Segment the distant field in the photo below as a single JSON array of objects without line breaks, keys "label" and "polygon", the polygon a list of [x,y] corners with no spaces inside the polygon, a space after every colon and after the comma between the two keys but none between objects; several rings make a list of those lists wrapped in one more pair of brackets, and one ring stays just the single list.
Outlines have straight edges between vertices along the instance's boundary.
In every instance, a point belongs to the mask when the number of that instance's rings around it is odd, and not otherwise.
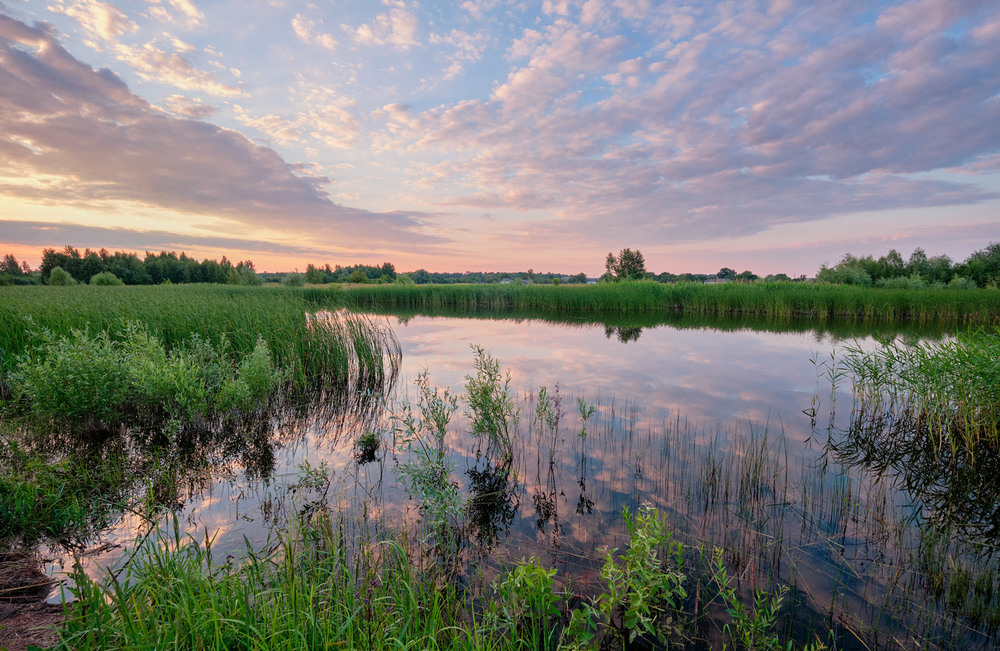
[{"label": "distant field", "polygon": [[807,283],[764,283],[709,285],[694,283],[663,284],[654,282],[634,282],[579,286],[523,285],[364,285],[350,287],[344,294],[348,303],[365,308],[450,308],[468,310],[522,309],[558,313],[613,313],[667,311],[704,315],[752,315],[786,317],[808,317],[817,319],[860,318],[875,320],[901,320],[965,322],[992,322],[1000,317],[1000,291],[993,289],[958,290],[954,289],[886,289]]}]

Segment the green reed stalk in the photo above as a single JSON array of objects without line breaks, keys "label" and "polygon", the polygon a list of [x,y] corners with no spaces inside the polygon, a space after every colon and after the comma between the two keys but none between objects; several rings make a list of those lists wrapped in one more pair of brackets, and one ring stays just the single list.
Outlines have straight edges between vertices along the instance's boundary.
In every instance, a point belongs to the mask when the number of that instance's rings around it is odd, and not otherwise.
[{"label": "green reed stalk", "polygon": [[558,313],[678,312],[699,315],[751,315],[824,319],[849,317],[881,321],[903,320],[957,322],[985,322],[1000,315],[1000,292],[990,289],[961,291],[944,289],[911,290],[874,288],[808,283],[764,283],[709,285],[694,283],[662,284],[650,281],[639,281],[582,286],[518,285],[388,285],[355,287],[344,292],[345,301],[362,308],[399,308],[422,309],[449,308],[470,311],[505,309],[536,310]]}]

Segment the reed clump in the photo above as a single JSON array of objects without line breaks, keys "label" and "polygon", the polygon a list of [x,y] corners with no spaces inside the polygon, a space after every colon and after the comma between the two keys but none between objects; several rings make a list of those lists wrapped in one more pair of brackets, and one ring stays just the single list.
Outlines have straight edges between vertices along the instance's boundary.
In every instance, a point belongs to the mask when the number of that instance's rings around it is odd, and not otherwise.
[{"label": "reed clump", "polygon": [[74,427],[114,427],[137,417],[174,420],[185,426],[229,414],[265,409],[278,398],[324,391],[378,391],[394,378],[399,362],[399,346],[390,330],[367,318],[343,313],[315,312],[325,298],[290,288],[267,289],[211,286],[149,287],[10,287],[0,294],[0,396],[34,416]]},{"label": "reed clump", "polygon": [[972,454],[983,448],[995,452],[1000,446],[1000,328],[971,329],[948,341],[907,343],[894,340],[868,352],[858,347],[848,348],[845,357],[846,368],[852,373],[858,410],[867,422],[888,423],[893,431],[905,430],[913,437],[927,437],[938,447],[946,446],[951,453],[960,450]]},{"label": "reed clump", "polygon": [[581,286],[559,285],[389,285],[356,287],[344,292],[345,301],[362,308],[457,309],[468,311],[511,309],[566,313],[678,312],[695,315],[751,315],[781,317],[806,317],[820,320],[849,317],[880,321],[901,320],[959,322],[986,322],[1000,315],[1000,291],[990,289],[961,291],[942,289],[913,290],[813,283],[733,283],[717,285],[694,283],[661,284],[650,280]]}]

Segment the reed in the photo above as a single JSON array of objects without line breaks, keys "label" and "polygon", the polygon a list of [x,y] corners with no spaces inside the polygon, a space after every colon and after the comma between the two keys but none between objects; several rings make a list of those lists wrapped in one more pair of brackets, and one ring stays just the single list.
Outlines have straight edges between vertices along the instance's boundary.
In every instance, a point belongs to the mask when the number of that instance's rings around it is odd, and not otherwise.
[{"label": "reed", "polygon": [[[171,397],[180,399],[189,388],[196,393],[211,383],[205,373],[224,383],[226,369],[246,377],[218,390],[221,398],[244,408],[280,388],[285,395],[326,390],[346,392],[379,390],[394,377],[399,361],[398,343],[389,329],[368,318],[344,313],[316,312],[326,301],[334,301],[335,291],[322,295],[295,288],[251,288],[220,286],[82,287],[8,287],[0,295],[0,394],[9,397],[19,380],[21,396],[41,388],[46,377],[55,381],[73,379],[77,395],[101,398],[118,393],[136,394],[128,387],[158,385],[157,376],[167,376]],[[69,414],[70,420],[83,421],[92,416],[101,421],[122,414],[121,402],[109,397],[106,413],[84,413],[91,407],[99,411],[99,405],[78,404],[82,412]],[[137,362],[131,369],[145,368],[137,382],[124,382],[121,374],[130,371],[118,354]],[[198,417],[206,415],[203,404],[190,410]],[[156,403],[164,403],[157,391],[150,391]],[[179,383],[171,380],[174,374],[184,376]],[[194,396],[195,403],[204,403],[207,398]],[[139,338],[150,345],[138,346]]]},{"label": "reed", "polygon": [[850,346],[845,353],[845,365],[852,375],[858,411],[866,416],[863,420],[889,432],[902,433],[909,437],[927,437],[940,449],[945,447],[950,455],[959,450],[972,454],[983,447],[995,452],[1000,444],[1000,328],[969,330],[948,341],[911,343],[891,341],[870,352]]},{"label": "reed", "polygon": [[961,291],[944,289],[908,290],[805,283],[735,283],[716,285],[693,283],[662,284],[650,281],[640,281],[579,286],[517,285],[390,285],[353,287],[343,293],[349,304],[364,308],[459,309],[471,312],[504,309],[533,310],[557,314],[582,313],[678,312],[697,315],[753,315],[779,317],[805,317],[822,320],[837,318],[862,318],[875,321],[912,320],[922,322],[987,322],[1000,316],[1000,291],[990,289]]}]

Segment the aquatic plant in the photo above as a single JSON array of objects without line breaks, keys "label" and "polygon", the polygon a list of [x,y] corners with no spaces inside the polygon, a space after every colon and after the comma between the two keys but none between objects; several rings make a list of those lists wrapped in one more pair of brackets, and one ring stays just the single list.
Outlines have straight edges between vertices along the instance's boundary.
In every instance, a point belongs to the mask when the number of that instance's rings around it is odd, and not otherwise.
[{"label": "aquatic plant", "polygon": [[1000,445],[1000,328],[974,329],[959,334],[953,340],[941,342],[888,342],[869,352],[856,346],[847,348],[844,355],[844,364],[851,374],[857,403],[856,407],[868,422],[882,423],[900,420],[910,423],[912,435],[929,437],[936,445],[973,453],[982,445],[996,451]]},{"label": "aquatic plant", "polygon": [[489,446],[501,453],[502,457],[509,460],[513,453],[513,436],[518,412],[511,387],[511,376],[509,371],[501,372],[499,360],[491,356],[480,346],[472,345],[475,355],[474,364],[475,374],[466,376],[466,394],[472,431],[473,435],[479,438],[486,438]]}]

